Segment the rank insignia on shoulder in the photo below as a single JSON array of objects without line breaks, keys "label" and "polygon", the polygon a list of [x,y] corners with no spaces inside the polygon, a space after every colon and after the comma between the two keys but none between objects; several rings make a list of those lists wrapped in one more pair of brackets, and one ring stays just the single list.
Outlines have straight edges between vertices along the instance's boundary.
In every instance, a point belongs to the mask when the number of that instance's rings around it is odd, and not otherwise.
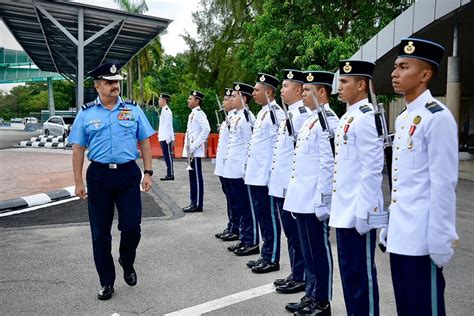
[{"label": "rank insignia on shoulder", "polygon": [[333,112],[331,111],[324,111],[326,112],[326,116],[329,117],[335,116]]},{"label": "rank insignia on shoulder", "polygon": [[437,103],[433,101],[431,102],[430,102],[425,105],[426,109],[430,111],[430,112],[434,114],[435,113],[443,110],[443,108]]},{"label": "rank insignia on shoulder", "polygon": [[359,109],[361,112],[366,113],[370,111],[372,111],[372,109],[367,105],[362,105],[364,106],[360,106]]},{"label": "rank insignia on shoulder", "polygon": [[124,101],[124,103],[132,105],[137,106],[137,105],[136,101],[127,99],[127,100]]},{"label": "rank insignia on shoulder", "polygon": [[300,108],[299,106],[299,112],[302,114],[307,112],[306,107],[305,106],[301,106]]},{"label": "rank insignia on shoulder", "polygon": [[201,108],[197,108],[197,111],[202,111],[202,109]]},{"label": "rank insignia on shoulder", "polygon": [[81,109],[82,107],[82,110],[85,110],[94,106],[97,104],[95,100],[90,102],[89,102],[83,105],[82,105]]}]

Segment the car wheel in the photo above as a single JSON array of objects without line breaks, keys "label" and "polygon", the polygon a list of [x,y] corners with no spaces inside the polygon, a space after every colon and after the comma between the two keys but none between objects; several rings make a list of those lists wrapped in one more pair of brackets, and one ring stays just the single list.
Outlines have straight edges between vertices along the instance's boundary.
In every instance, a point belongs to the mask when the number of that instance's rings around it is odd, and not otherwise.
[{"label": "car wheel", "polygon": [[44,132],[45,136],[49,136],[50,135],[50,131],[47,129],[46,128]]}]

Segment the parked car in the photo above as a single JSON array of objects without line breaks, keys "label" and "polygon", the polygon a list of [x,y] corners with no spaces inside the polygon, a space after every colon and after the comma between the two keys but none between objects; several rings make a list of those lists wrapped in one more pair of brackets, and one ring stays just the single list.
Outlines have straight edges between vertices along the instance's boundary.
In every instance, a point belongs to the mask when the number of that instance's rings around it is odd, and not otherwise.
[{"label": "parked car", "polygon": [[43,131],[46,136],[53,135],[68,136],[70,131],[70,129],[73,123],[75,118],[71,116],[53,116],[43,123]]},{"label": "parked car", "polygon": [[38,123],[38,119],[35,117],[25,117],[22,119],[22,123],[25,124],[34,124]]}]

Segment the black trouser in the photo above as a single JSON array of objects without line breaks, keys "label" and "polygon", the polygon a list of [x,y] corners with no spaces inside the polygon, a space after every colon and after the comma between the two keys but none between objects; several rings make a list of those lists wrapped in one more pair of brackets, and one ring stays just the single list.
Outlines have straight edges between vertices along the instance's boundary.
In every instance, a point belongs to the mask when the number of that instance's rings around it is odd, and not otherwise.
[{"label": "black trouser", "polygon": [[171,147],[172,147],[172,143],[167,144],[166,141],[160,141],[160,145],[162,149],[163,156],[167,167],[167,171],[166,176],[169,177],[174,176],[173,160],[171,152],[172,152]]},{"label": "black trouser", "polygon": [[201,157],[196,157],[192,159],[191,166],[194,169],[188,171],[189,176],[190,190],[190,204],[194,206],[200,207],[202,208],[203,206],[204,188],[202,172]]},{"label": "black trouser", "polygon": [[226,198],[226,206],[228,219],[227,230],[231,233],[238,235],[239,235],[240,220],[242,220],[237,216],[233,216],[232,213],[229,189],[228,179],[225,178],[221,176],[219,176],[219,178],[223,192]]},{"label": "black trouser", "polygon": [[113,259],[111,252],[111,228],[114,216],[114,207],[116,206],[118,213],[118,228],[121,232],[119,252],[124,269],[129,269],[133,266],[136,255],[136,249],[139,243],[141,235],[140,225],[142,212],[140,191],[141,171],[134,160],[124,164],[117,165],[117,169],[110,169],[108,165],[93,162],[89,165],[86,176],[88,193],[88,207],[93,246],[94,259],[101,285],[113,285],[115,280],[115,271]]}]

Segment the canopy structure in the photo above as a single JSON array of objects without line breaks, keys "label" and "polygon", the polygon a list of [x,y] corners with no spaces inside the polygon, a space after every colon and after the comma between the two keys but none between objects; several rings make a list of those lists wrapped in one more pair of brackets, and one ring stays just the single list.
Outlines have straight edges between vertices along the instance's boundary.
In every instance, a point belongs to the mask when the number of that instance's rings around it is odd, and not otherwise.
[{"label": "canopy structure", "polygon": [[59,73],[67,78],[77,81],[77,109],[83,104],[83,81],[87,73],[106,60],[116,60],[126,63],[153,39],[165,30],[172,21],[167,19],[137,14],[73,2],[32,0],[0,0],[0,17],[18,42],[34,63],[43,71]]}]

